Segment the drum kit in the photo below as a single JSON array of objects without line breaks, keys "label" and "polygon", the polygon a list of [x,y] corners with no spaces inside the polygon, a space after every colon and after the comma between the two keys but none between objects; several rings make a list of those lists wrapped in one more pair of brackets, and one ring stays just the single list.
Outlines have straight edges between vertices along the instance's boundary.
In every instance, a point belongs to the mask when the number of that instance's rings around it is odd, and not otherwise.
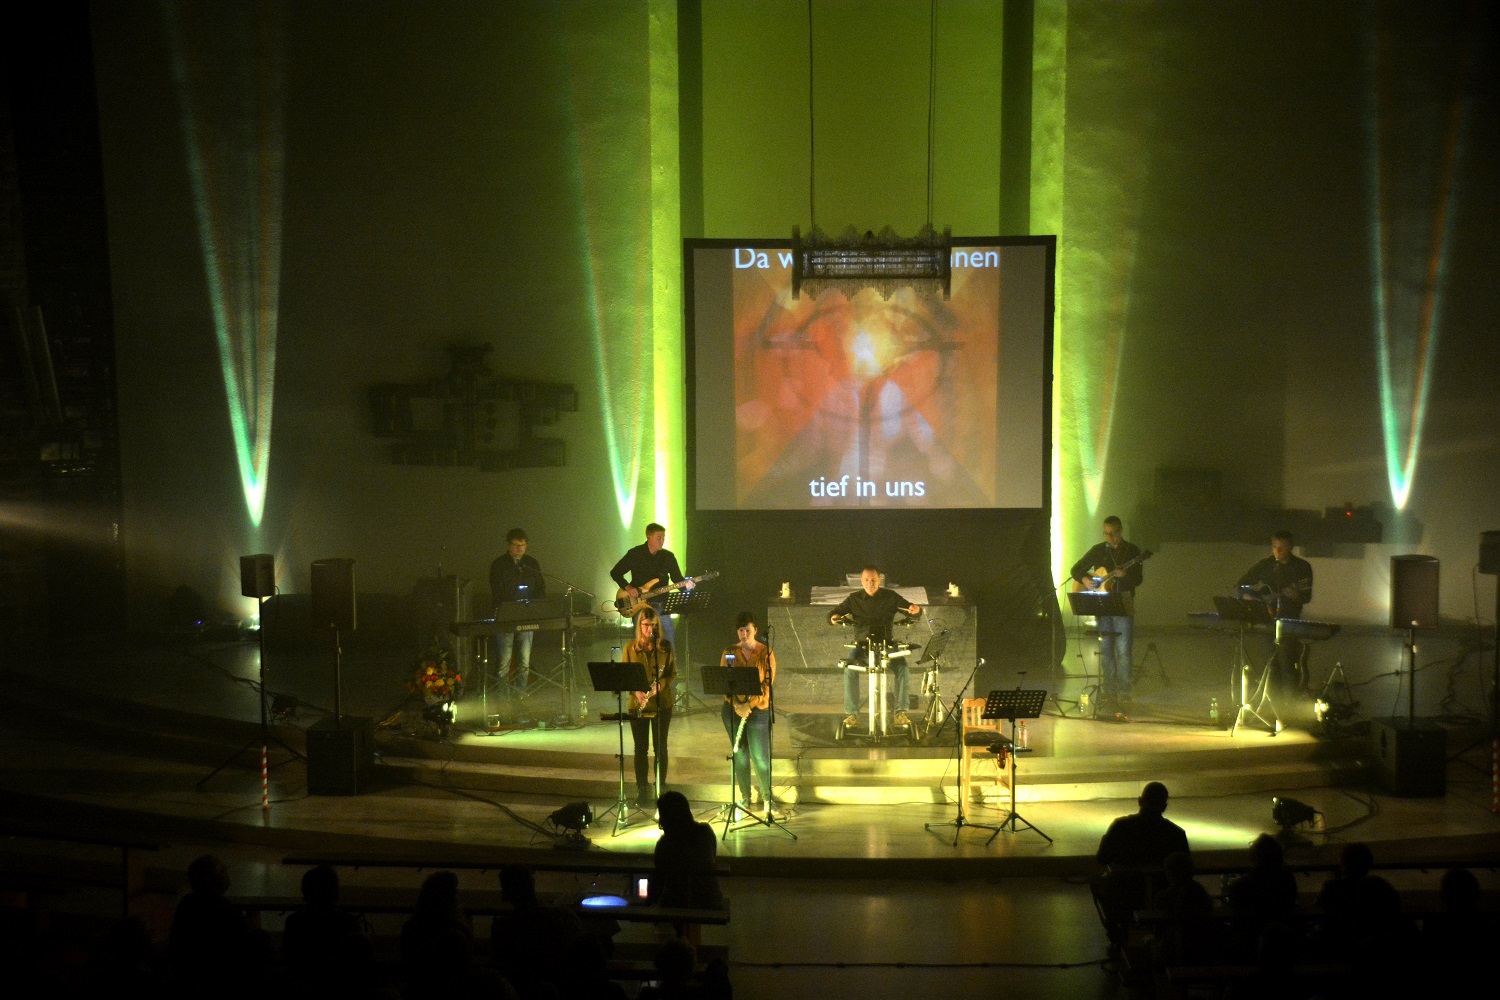
[{"label": "drum kit", "polygon": [[[875,631],[856,641],[843,644],[846,654],[837,667],[842,671],[855,671],[866,675],[866,700],[864,725],[851,727],[842,722],[837,726],[836,739],[841,741],[854,735],[877,743],[897,739],[915,743],[943,721],[944,713],[940,688],[941,657],[950,633],[945,629],[936,633],[928,640],[925,653],[917,660],[912,658],[923,649],[922,644],[895,641]],[[887,697],[890,677],[905,664],[926,665],[921,684],[921,693],[927,700],[927,708],[919,720],[898,726],[893,719],[898,712],[904,715],[906,706],[887,707]],[[920,621],[920,617],[907,615],[893,624],[908,627]],[[839,623],[849,625],[853,622],[847,616]]]}]

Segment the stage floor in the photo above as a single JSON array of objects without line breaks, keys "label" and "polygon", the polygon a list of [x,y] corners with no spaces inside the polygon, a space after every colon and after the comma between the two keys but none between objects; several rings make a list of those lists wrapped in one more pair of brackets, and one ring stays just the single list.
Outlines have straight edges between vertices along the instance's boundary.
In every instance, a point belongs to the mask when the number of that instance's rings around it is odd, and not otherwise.
[{"label": "stage floor", "polygon": [[[1391,875],[1400,887],[1430,890],[1444,864],[1489,865],[1480,878],[1494,889],[1500,822],[1492,811],[1488,739],[1472,745],[1452,730],[1445,796],[1403,799],[1372,790],[1348,741],[1328,741],[1295,726],[1278,736],[1247,726],[1234,736],[1208,724],[1208,702],[1227,688],[1216,656],[1194,669],[1182,655],[1169,676],[1142,675],[1132,722],[1085,721],[1051,703],[1029,731],[1034,750],[1023,761],[1018,810],[1036,829],[957,828],[953,766],[943,747],[830,746],[817,731],[840,714],[829,706],[799,707],[776,732],[777,793],[798,800],[782,829],[715,825],[734,914],[730,926],[705,931],[705,943],[726,949],[737,996],[856,995],[873,998],[1021,991],[1040,996],[1113,997],[1119,983],[1101,969],[1106,945],[1086,886],[1098,840],[1111,818],[1132,810],[1140,784],[1158,778],[1174,791],[1167,815],[1186,828],[1200,870],[1244,865],[1249,840],[1272,829],[1270,795],[1289,794],[1322,812],[1323,830],[1303,829],[1287,840],[1293,865],[1329,865],[1347,840],[1370,841],[1380,863],[1428,866]],[[380,767],[356,796],[309,795],[304,764],[273,742],[263,809],[255,644],[179,640],[71,643],[24,663],[11,657],[0,679],[0,798],[10,827],[124,838],[161,845],[148,855],[148,880],[167,887],[167,904],[192,856],[211,850],[228,861],[234,893],[294,896],[303,867],[282,863],[289,856],[399,863],[342,867],[346,887],[411,892],[433,866],[456,866],[464,893],[494,891],[494,867],[504,861],[604,869],[647,863],[657,830],[640,814],[616,837],[606,814],[618,790],[618,729],[600,722],[485,734],[471,696],[446,740],[403,706],[407,665],[357,651],[343,663],[345,712],[390,721],[379,733]],[[726,734],[714,708],[685,712],[672,725],[672,783],[689,793],[699,817],[713,822],[727,789]],[[266,687],[296,707],[272,733],[296,750],[333,701],[327,661],[280,657]],[[560,805],[587,800],[598,818],[584,851],[559,851],[549,817]],[[619,892],[620,875],[546,875],[543,888],[566,895],[597,888]],[[999,826],[1009,803],[987,801],[966,807],[968,823]],[[11,836],[7,849],[57,855],[57,843]],[[78,847],[65,852],[112,870],[109,849]],[[1075,698],[1084,680],[1058,677],[1043,685]],[[1301,875],[1302,890],[1315,893],[1320,874]],[[1378,679],[1360,692],[1385,704]]]},{"label": "stage floor", "polygon": [[[619,732],[614,724],[595,721],[487,733],[472,690],[446,739],[404,706],[401,683],[348,656],[342,666],[344,713],[387,721],[376,737],[380,763],[372,780],[354,796],[308,795],[304,765],[272,742],[268,810],[261,809],[255,643],[194,641],[85,643],[56,650],[47,689],[13,667],[3,676],[7,725],[0,785],[12,794],[161,818],[169,826],[209,823],[224,838],[314,844],[343,851],[442,852],[452,847],[527,849],[551,846],[548,817],[558,806],[582,799],[601,817],[617,799]],[[1331,856],[1347,838],[1389,842],[1421,854],[1446,841],[1462,857],[1500,829],[1491,805],[1488,743],[1452,732],[1446,796],[1402,799],[1371,789],[1359,736],[1328,740],[1296,725],[1275,736],[1258,723],[1232,733],[1208,722],[1209,699],[1228,692],[1222,670],[1212,661],[1200,670],[1140,671],[1131,722],[1092,721],[1053,700],[1028,727],[1032,752],[1021,757],[1016,809],[1030,825],[1002,832],[945,827],[959,816],[951,745],[874,747],[831,739],[838,711],[783,711],[775,736],[776,795],[792,806],[785,832],[761,826],[729,832],[721,851],[759,871],[827,874],[829,862],[851,870],[923,875],[952,860],[978,860],[1012,875],[1087,868],[1108,819],[1128,810],[1146,780],[1163,780],[1174,793],[1169,815],[1185,827],[1196,850],[1234,855],[1270,823],[1271,795],[1294,796],[1322,813],[1322,829],[1299,829],[1307,858]],[[728,792],[727,737],[715,706],[685,704],[672,724],[670,786],[685,791],[702,819],[713,821]],[[296,706],[271,732],[294,749],[332,701],[326,662],[283,658],[266,687]],[[656,828],[640,817],[617,837],[607,824],[588,831],[596,851],[650,851]],[[965,804],[966,823],[1000,825],[1011,809],[1004,794]],[[534,714],[545,715],[548,698],[562,717],[562,695],[539,688]],[[1060,677],[1057,694],[1067,702],[1085,682]],[[225,760],[230,765],[205,783],[203,777]]]}]

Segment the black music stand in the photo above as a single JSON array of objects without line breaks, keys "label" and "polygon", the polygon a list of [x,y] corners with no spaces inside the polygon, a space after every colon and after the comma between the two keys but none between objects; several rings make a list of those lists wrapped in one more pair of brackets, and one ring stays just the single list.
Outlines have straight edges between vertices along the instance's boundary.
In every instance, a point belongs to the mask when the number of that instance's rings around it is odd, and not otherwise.
[{"label": "black music stand", "polygon": [[614,719],[617,723],[619,750],[617,755],[619,774],[617,802],[599,818],[614,813],[615,821],[612,836],[618,836],[621,831],[630,825],[632,812],[643,812],[639,809],[631,810],[625,790],[625,760],[623,740],[623,725],[629,715],[624,711],[623,692],[649,691],[650,685],[644,664],[636,662],[592,661],[587,664],[595,692],[611,692],[616,695],[617,707]]},{"label": "black music stand", "polygon": [[[956,729],[954,744],[954,768],[959,774],[959,793],[956,797],[957,801],[957,814],[953,821],[941,823],[924,823],[924,829],[929,830],[952,827],[954,831],[953,846],[957,845],[960,832],[966,827],[992,830],[992,837],[999,832],[1000,827],[994,825],[971,823],[966,818],[961,769],[963,764],[961,758],[964,736],[962,719]],[[981,658],[970,673],[949,710],[950,717],[957,711],[961,716],[964,695],[973,681],[979,666],[984,662]],[[996,732],[996,742],[1003,738]]]},{"label": "black music stand", "polygon": [[[737,752],[743,739],[747,719],[742,719],[737,727],[727,759],[731,765],[730,797],[721,808],[724,824],[721,841],[727,838],[732,826],[735,831],[752,826],[761,825],[776,828],[796,840],[797,836],[775,819],[772,813],[772,801],[768,798],[765,804],[765,817],[758,817],[738,797],[738,767]],[[722,665],[700,666],[700,675],[703,692],[709,695],[750,697],[761,694],[759,671]]]},{"label": "black music stand", "polygon": [[[657,610],[660,616],[664,617],[672,614],[685,615],[707,610],[713,593],[696,585],[692,590],[673,590],[663,597]],[[697,698],[688,683],[684,688],[684,704],[676,713],[680,715],[687,715],[698,709],[708,709],[708,705]],[[676,659],[680,663],[690,663],[683,644],[678,643],[675,650]]]},{"label": "black music stand", "polygon": [[1016,739],[1017,719],[1034,719],[1040,716],[1047,692],[1040,689],[1017,689],[1007,690],[992,690],[986,697],[986,705],[981,715],[983,719],[1008,719],[1011,727],[1011,752],[1009,756],[1010,811],[987,843],[993,841],[1000,831],[1019,832],[1019,827],[1023,826],[1032,830],[1052,844],[1053,839],[1021,816],[1016,809],[1017,763],[1017,752],[1020,748]]},{"label": "black music stand", "polygon": [[941,658],[953,633],[945,629],[929,637],[921,656],[915,665],[932,664],[923,674],[921,691],[929,700],[920,723],[922,740],[926,741],[933,733],[934,726],[940,732],[947,719],[942,713],[942,697],[940,687]]}]

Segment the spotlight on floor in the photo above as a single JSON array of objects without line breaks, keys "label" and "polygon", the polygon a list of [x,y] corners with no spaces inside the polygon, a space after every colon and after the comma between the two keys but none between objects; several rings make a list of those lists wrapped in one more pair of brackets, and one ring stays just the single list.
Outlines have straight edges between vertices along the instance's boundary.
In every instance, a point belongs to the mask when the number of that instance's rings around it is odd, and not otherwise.
[{"label": "spotlight on floor", "polygon": [[594,818],[590,805],[584,801],[566,804],[550,814],[548,820],[556,829],[562,831],[554,845],[560,849],[573,848],[587,848],[591,844],[582,831],[592,824]]},{"label": "spotlight on floor", "polygon": [[1311,823],[1317,814],[1313,808],[1295,799],[1277,797],[1273,797],[1272,820],[1285,832],[1291,832],[1294,827],[1304,823]]}]

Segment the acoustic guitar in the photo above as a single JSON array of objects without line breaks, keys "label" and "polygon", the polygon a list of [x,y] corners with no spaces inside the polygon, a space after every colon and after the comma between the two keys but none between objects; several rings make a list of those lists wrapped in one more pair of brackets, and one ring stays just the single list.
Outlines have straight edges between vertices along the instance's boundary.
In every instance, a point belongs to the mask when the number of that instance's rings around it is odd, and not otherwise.
[{"label": "acoustic guitar", "polygon": [[[1113,575],[1110,569],[1101,566],[1092,568],[1086,576],[1092,585],[1086,586],[1075,578],[1071,585],[1071,592],[1113,592],[1116,588],[1120,578]],[[1143,550],[1139,555],[1116,567],[1117,571],[1123,571],[1147,560],[1154,554],[1152,550]]]},{"label": "acoustic guitar", "polygon": [[632,601],[625,589],[617,589],[616,597],[612,604],[607,603],[603,606],[605,610],[612,608],[624,617],[632,618],[654,598],[681,589],[689,583],[695,584],[716,578],[719,574],[716,570],[693,577],[689,577],[681,581],[657,587],[658,579],[650,580],[640,591],[636,599]]}]

